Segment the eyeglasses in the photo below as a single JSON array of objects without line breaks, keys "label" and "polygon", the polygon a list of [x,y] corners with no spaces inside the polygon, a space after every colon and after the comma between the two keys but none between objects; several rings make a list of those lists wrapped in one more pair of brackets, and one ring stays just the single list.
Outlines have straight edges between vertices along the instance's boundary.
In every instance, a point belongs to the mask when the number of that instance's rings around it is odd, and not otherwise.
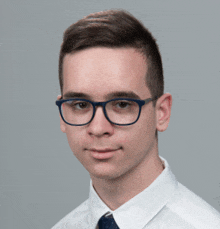
[{"label": "eyeglasses", "polygon": [[85,99],[77,99],[79,98],[56,100],[56,104],[59,108],[60,114],[64,122],[70,125],[75,126],[81,126],[89,124],[93,119],[95,115],[96,110],[96,106],[102,106],[104,114],[106,118],[109,122],[113,124],[122,126],[131,125],[137,122],[140,116],[142,106],[148,104],[149,102],[157,99],[157,97],[153,98],[150,98],[143,100],[127,98],[117,98],[103,102],[93,102],[89,100]]}]

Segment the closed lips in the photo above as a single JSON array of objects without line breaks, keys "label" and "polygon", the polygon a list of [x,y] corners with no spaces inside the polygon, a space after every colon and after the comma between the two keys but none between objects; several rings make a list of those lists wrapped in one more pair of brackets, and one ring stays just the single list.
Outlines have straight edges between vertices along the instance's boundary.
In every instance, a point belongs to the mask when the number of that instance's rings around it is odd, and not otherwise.
[{"label": "closed lips", "polygon": [[90,151],[94,151],[102,153],[103,152],[110,152],[118,150],[119,149],[113,149],[108,148],[104,149],[90,149]]}]

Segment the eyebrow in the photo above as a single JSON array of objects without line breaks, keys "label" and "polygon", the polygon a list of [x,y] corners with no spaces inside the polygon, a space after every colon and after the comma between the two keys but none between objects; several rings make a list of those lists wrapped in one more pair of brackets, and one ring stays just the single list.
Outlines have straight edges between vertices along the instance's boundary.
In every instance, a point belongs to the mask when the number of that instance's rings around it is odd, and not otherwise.
[{"label": "eyebrow", "polygon": [[[105,98],[108,100],[116,98],[127,98],[140,99],[140,97],[135,93],[131,91],[115,91],[113,92],[112,92],[106,95]],[[73,92],[69,91],[71,92],[67,92],[63,95],[63,99],[76,98],[81,98],[85,99],[92,100],[92,97],[89,95],[85,93]]]},{"label": "eyebrow", "polygon": [[88,95],[84,93],[71,92],[67,92],[63,95],[63,99],[75,98],[79,98],[90,99],[92,98]]}]

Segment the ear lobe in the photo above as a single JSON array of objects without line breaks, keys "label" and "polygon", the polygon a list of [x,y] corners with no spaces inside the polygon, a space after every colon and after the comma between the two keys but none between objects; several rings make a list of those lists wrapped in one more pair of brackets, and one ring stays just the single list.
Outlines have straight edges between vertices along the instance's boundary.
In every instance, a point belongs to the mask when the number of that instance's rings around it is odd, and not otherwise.
[{"label": "ear lobe", "polygon": [[60,118],[60,128],[63,133],[66,133],[66,125],[62,119],[60,115],[59,114]]},{"label": "ear lobe", "polygon": [[[59,113],[60,121],[60,128],[63,133],[66,133],[66,126]],[[57,100],[61,99],[61,97],[63,96],[59,95],[57,96]]]},{"label": "ear lobe", "polygon": [[157,118],[157,125],[156,127],[158,131],[162,132],[166,130],[168,126],[170,119],[172,103],[172,98],[171,94],[167,93],[163,95],[158,99],[156,106]]}]

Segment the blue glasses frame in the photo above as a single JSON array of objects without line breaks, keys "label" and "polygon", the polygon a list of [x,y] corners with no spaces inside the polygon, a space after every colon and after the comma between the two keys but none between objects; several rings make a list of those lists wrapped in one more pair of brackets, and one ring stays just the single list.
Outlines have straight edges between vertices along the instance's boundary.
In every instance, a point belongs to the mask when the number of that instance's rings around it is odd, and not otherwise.
[{"label": "blue glasses frame", "polygon": [[[153,98],[150,98],[143,100],[127,98],[117,98],[113,99],[103,102],[93,102],[89,100],[85,99],[76,98],[68,99],[64,99],[58,100],[54,103],[58,106],[60,114],[64,122],[69,125],[74,126],[83,126],[89,124],[93,119],[95,115],[96,110],[96,106],[102,106],[104,115],[109,122],[115,125],[124,126],[131,125],[137,122],[140,116],[142,106],[147,104],[151,101],[153,101],[157,99],[157,97]],[[127,124],[120,124],[112,122],[108,117],[106,110],[106,104],[112,101],[116,101],[117,100],[124,100],[136,102],[139,106],[139,112],[137,118],[134,122]],[[62,114],[62,110],[61,109],[62,103],[69,101],[73,101],[76,100],[85,101],[91,103],[93,107],[93,114],[91,120],[84,124],[72,124],[67,122],[64,118]]]}]

